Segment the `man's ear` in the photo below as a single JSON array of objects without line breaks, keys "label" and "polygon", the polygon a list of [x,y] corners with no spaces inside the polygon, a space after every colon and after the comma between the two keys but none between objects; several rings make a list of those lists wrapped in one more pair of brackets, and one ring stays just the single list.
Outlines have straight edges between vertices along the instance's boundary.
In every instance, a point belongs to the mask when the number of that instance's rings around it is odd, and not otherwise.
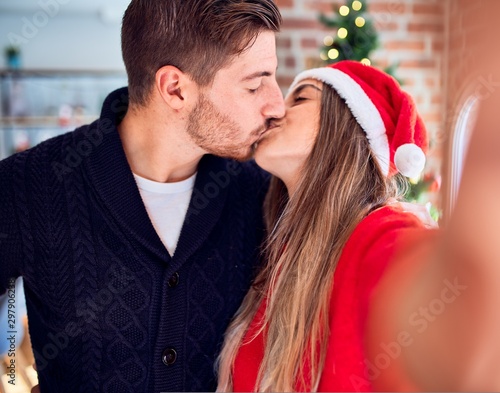
[{"label": "man's ear", "polygon": [[159,69],[156,74],[156,86],[164,102],[175,110],[179,110],[186,106],[186,100],[192,96],[191,90],[194,82],[184,73],[176,67],[168,65]]}]

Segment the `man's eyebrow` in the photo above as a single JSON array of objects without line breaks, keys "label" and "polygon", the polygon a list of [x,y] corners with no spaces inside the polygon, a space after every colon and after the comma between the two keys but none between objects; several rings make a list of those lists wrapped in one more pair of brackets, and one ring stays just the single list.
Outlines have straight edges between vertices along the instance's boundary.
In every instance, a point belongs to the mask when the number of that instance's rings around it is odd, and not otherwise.
[{"label": "man's eyebrow", "polygon": [[254,73],[253,73],[243,78],[241,81],[247,81],[258,78],[263,77],[267,77],[272,76],[272,73],[267,71],[259,71]]}]

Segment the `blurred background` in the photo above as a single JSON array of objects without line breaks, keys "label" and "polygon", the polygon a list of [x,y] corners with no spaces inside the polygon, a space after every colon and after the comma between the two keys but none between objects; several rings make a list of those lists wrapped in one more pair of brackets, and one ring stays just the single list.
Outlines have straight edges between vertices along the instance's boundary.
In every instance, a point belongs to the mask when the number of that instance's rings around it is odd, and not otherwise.
[{"label": "blurred background", "polygon": [[[435,218],[445,219],[452,206],[458,187],[472,123],[480,101],[488,97],[500,85],[481,69],[479,62],[487,50],[497,50],[499,33],[495,19],[500,13],[500,0],[276,0],[284,18],[284,26],[276,41],[279,61],[278,80],[284,93],[296,74],[304,69],[346,59],[358,60],[384,69],[392,74],[413,97],[430,133],[430,152],[425,172],[417,179],[411,179],[406,199],[426,204]],[[0,0],[0,148],[0,159],[33,146],[48,138],[72,130],[97,118],[104,98],[112,90],[125,85],[127,81],[120,50],[120,23],[129,0]],[[0,392],[24,392],[33,381],[29,337],[25,335],[19,350],[19,358],[24,357],[23,366],[19,368],[16,386],[9,384],[4,360],[1,374]]]},{"label": "blurred background", "polygon": [[95,0],[0,0],[0,44],[3,54],[0,64],[1,111],[0,158],[34,145],[45,139],[93,120],[98,116],[102,102],[108,93],[118,87],[126,85],[126,77],[120,50],[120,30],[121,18],[129,0],[114,0],[106,2]]}]

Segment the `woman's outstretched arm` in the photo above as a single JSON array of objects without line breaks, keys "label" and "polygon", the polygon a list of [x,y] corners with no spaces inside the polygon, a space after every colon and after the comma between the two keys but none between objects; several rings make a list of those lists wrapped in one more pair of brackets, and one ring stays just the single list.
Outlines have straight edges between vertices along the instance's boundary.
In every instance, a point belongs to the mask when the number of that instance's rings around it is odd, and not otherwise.
[{"label": "woman's outstretched arm", "polygon": [[421,234],[409,240],[404,254],[400,255],[385,276],[373,298],[368,335],[368,361],[382,372],[374,382],[376,390],[401,390],[413,385],[418,390],[448,391],[453,390],[500,391],[500,376],[498,369],[500,362],[500,128],[500,93],[498,89],[482,102],[463,175],[461,187],[455,210],[447,226],[438,234]]}]

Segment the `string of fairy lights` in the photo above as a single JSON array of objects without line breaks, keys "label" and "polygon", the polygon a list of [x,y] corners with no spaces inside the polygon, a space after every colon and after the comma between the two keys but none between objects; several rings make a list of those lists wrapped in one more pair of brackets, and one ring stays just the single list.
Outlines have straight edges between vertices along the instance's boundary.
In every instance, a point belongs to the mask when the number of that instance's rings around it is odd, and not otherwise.
[{"label": "string of fairy lights", "polygon": [[[346,40],[350,33],[346,27],[340,27],[337,31],[336,38],[331,35],[326,36],[323,41],[325,48],[320,54],[320,58],[324,61],[334,61],[338,59],[341,54],[337,48],[333,47],[337,40]],[[363,4],[360,0],[356,0],[352,2],[351,7],[344,5],[339,8],[338,12],[341,16],[346,17],[351,13],[351,9],[356,12],[360,12],[363,8]],[[361,16],[357,16],[354,22],[357,28],[362,28],[365,26],[366,22],[365,18]],[[360,60],[363,64],[371,65],[371,61],[367,58],[364,58]]]}]

